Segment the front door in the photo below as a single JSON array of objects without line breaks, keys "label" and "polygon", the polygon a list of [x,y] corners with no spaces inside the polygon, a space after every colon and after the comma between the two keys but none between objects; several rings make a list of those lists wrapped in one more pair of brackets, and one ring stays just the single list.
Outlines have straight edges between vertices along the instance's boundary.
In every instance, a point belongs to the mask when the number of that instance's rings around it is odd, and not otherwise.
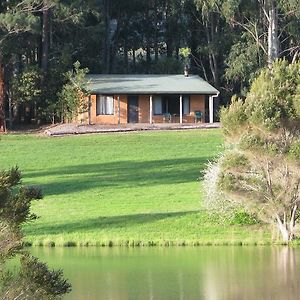
[{"label": "front door", "polygon": [[128,95],[128,103],[127,107],[128,115],[128,123],[137,123],[138,121],[138,96],[134,95],[130,95],[129,97]]}]

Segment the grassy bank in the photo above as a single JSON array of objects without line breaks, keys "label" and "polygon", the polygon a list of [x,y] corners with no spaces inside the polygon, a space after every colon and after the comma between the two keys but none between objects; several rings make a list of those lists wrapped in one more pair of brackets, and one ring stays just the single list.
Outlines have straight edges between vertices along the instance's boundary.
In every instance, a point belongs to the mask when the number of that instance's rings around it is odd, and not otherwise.
[{"label": "grassy bank", "polygon": [[215,244],[250,244],[270,242],[270,235],[266,229],[258,226],[243,226],[224,224],[201,210],[202,192],[201,173],[207,161],[222,151],[222,136],[220,130],[195,130],[178,132],[172,131],[75,136],[52,138],[29,135],[9,135],[1,137],[0,145],[1,151],[0,164],[1,168],[8,168],[17,164],[23,172],[23,184],[38,185],[43,189],[45,197],[41,201],[34,203],[33,210],[40,218],[24,228],[27,242],[34,245],[111,245],[192,245]]}]

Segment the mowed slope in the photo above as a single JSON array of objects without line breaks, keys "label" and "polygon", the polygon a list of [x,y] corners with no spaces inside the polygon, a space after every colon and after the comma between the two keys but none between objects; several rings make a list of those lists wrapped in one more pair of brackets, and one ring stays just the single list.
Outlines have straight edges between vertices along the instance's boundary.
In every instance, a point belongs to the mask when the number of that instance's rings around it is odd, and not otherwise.
[{"label": "mowed slope", "polygon": [[1,152],[0,165],[2,169],[18,165],[23,173],[23,184],[40,186],[45,194],[44,199],[34,203],[33,210],[40,218],[25,227],[26,240],[34,245],[146,245],[225,243],[260,242],[268,236],[264,231],[256,227],[236,226],[222,223],[209,216],[201,208],[202,195],[201,172],[208,160],[212,159],[223,150],[221,130],[193,130],[191,131],[167,131],[75,136],[53,138],[30,135],[10,135],[2,137],[0,143]]}]

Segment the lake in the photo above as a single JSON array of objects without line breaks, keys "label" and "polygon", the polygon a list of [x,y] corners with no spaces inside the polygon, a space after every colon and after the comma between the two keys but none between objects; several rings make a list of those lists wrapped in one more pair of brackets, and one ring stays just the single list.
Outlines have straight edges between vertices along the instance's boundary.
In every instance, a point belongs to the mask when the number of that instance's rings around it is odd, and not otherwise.
[{"label": "lake", "polygon": [[33,248],[31,253],[48,263],[51,268],[60,268],[64,270],[65,277],[72,283],[73,291],[63,299],[69,300],[118,299],[207,299],[211,300],[228,299],[300,299],[300,248],[248,246],[244,247],[211,247],[140,248]]}]

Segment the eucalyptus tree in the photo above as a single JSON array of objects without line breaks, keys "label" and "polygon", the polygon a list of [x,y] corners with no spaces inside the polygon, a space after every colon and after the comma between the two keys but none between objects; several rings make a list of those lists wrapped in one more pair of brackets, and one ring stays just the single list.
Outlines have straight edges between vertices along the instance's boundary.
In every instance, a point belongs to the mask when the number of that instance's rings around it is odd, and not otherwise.
[{"label": "eucalyptus tree", "polygon": [[185,19],[186,19],[184,7],[186,1],[178,0],[166,0],[165,14],[166,16],[165,23],[165,37],[167,56],[172,57],[174,52],[177,58],[178,58],[179,51],[180,45],[184,41],[186,34],[186,24]]},{"label": "eucalyptus tree", "polygon": [[300,8],[299,1],[295,0],[240,0],[236,1],[224,0],[220,8],[229,23],[233,26],[239,26],[253,38],[259,49],[264,53],[267,62],[270,67],[277,58],[284,56],[294,61],[299,55],[299,43],[295,41],[295,32],[293,32],[292,28],[295,22],[298,23],[300,14]]},{"label": "eucalyptus tree", "polygon": [[[223,78],[227,80],[233,84],[233,91],[243,94],[244,87],[247,90],[260,69],[267,65],[270,67],[274,61],[280,57],[285,57],[290,61],[295,61],[299,56],[299,43],[300,31],[299,24],[300,8],[299,1],[291,0],[286,1],[276,0],[239,0],[235,1],[227,0],[195,0],[198,9],[202,14],[202,23],[206,29],[206,34],[208,43],[217,47],[209,47],[210,69],[216,71],[216,54],[224,49],[224,42],[217,45],[213,41],[218,35],[223,36],[222,29],[226,28],[223,24],[217,27],[217,23],[221,20],[225,20],[229,26],[231,33],[227,34],[225,41],[230,40],[231,51],[224,57],[227,67]],[[217,22],[212,19],[215,15]]]},{"label": "eucalyptus tree", "polygon": [[[208,59],[208,64],[210,72],[212,76],[212,81],[214,85],[218,88],[220,87],[220,83],[224,67],[224,63],[225,57],[231,42],[234,36],[234,32],[229,33],[229,29],[224,17],[220,8],[223,4],[224,0],[195,0],[196,6],[200,14],[197,18],[198,24],[202,29],[205,38],[204,40],[204,44],[198,46],[198,51],[199,55],[206,55]],[[211,78],[207,75],[207,79]]]}]

